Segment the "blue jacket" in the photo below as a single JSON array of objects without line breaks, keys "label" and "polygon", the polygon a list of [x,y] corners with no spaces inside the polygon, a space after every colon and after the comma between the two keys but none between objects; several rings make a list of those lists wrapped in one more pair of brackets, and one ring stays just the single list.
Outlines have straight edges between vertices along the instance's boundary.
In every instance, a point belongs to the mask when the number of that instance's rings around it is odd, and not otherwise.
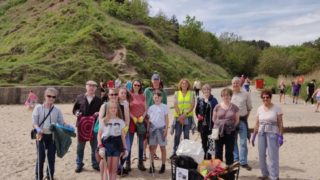
[{"label": "blue jacket", "polygon": [[213,110],[218,103],[217,99],[212,96],[214,95],[210,95],[208,99],[208,102],[210,103],[206,103],[204,98],[198,97],[196,107],[196,116],[200,115],[204,117],[204,120],[202,121],[198,121],[198,130],[200,133],[204,133],[211,134],[212,129],[213,127],[212,116]]}]

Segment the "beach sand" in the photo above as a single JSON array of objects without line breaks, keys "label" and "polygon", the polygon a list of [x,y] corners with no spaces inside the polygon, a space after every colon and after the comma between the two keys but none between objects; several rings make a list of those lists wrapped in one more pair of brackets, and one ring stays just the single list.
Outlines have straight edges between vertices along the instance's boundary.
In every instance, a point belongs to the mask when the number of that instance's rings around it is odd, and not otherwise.
[{"label": "beach sand", "polygon": [[[9,179],[34,179],[35,175],[36,148],[35,141],[30,139],[31,121],[31,111],[27,111],[23,105],[1,105],[0,108],[0,142],[1,146],[0,151],[0,179],[4,180]],[[320,166],[320,134],[288,134],[284,135],[285,140],[284,144],[280,149],[280,179],[292,180],[297,179],[319,180],[320,173],[317,172]],[[90,147],[87,142],[84,159],[85,166],[83,172],[78,174],[74,172],[75,168],[76,150],[77,140],[73,137],[73,141],[68,153],[62,159],[57,157],[56,162],[55,179],[62,180],[83,180],[100,179],[100,174],[92,169],[90,157]],[[295,105],[289,103],[281,106],[285,114],[284,121],[285,126],[320,126],[320,113],[313,113],[314,107],[310,105],[303,105],[301,100],[301,104]],[[249,155],[248,157],[249,163],[253,168],[251,172],[241,168],[239,179],[247,180],[256,179],[261,176],[258,161],[258,152],[257,147],[253,147],[249,144]],[[132,170],[129,176],[120,179],[153,179],[153,176],[146,171],[142,172],[137,169],[137,145],[135,136],[132,152]],[[71,114],[72,104],[56,104],[62,111],[66,122],[75,125],[76,118]],[[252,91],[252,96],[254,108],[249,119],[250,127],[253,127],[256,110],[261,103],[258,92]],[[155,179],[171,179],[171,167],[169,158],[166,163],[166,173],[161,175],[156,172]],[[173,143],[173,136],[168,135],[167,158],[171,155]],[[202,140],[196,132],[191,138],[200,142]],[[155,165],[157,172],[161,164],[161,160],[155,160]],[[212,93],[218,98],[221,89],[216,89]],[[172,96],[169,96],[169,106],[172,107]],[[273,101],[278,103],[278,96],[274,96]],[[149,158],[145,163],[146,168],[149,168]],[[160,158],[160,151],[158,147],[157,153]],[[291,101],[288,97],[287,102]],[[172,122],[172,114],[170,120]]]}]

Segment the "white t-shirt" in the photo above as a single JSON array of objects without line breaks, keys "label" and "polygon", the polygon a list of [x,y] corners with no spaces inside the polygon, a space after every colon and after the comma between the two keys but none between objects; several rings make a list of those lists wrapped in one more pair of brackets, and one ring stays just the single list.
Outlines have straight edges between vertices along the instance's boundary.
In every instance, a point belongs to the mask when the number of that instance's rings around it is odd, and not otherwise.
[{"label": "white t-shirt", "polygon": [[123,120],[119,118],[114,118],[116,119],[110,119],[108,123],[102,127],[102,137],[117,136],[121,136],[122,129],[125,127],[125,124]]},{"label": "white t-shirt", "polygon": [[168,110],[169,112],[168,106],[162,103],[159,105],[155,105],[155,104],[149,107],[148,112],[147,114],[149,115],[151,124],[155,127],[153,128],[161,128],[165,126],[166,124],[165,116],[168,115]]},{"label": "white t-shirt", "polygon": [[[278,133],[277,120],[277,116],[283,114],[281,109],[279,106],[275,105],[274,105],[268,110],[267,111],[265,110],[263,105],[262,105],[258,108],[256,117],[257,116],[259,120],[259,132],[263,131],[264,132],[271,132]],[[264,125],[266,124],[273,124],[271,125]]]},{"label": "white t-shirt", "polygon": [[86,96],[88,102],[90,105],[93,99],[93,96]]}]

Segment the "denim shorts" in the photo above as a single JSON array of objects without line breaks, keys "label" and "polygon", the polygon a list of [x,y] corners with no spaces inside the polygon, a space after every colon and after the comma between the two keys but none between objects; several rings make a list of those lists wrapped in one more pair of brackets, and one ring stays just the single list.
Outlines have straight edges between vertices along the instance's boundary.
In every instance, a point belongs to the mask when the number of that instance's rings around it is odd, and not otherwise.
[{"label": "denim shorts", "polygon": [[165,146],[167,145],[167,141],[165,137],[163,135],[164,129],[159,130],[158,128],[157,130],[154,130],[156,131],[150,133],[149,140],[149,145],[154,146],[158,145],[161,146]]},{"label": "denim shorts", "polygon": [[103,144],[105,148],[105,151],[106,157],[119,156],[120,156],[121,151],[122,153],[122,147],[123,149],[122,143],[121,136],[114,137],[112,136],[106,139],[103,139]]}]

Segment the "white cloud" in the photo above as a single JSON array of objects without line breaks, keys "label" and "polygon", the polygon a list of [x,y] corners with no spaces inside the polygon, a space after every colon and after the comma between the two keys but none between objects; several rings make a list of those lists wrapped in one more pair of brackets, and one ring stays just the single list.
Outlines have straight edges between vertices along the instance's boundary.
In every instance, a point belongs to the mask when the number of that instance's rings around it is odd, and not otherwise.
[{"label": "white cloud", "polygon": [[160,0],[148,0],[149,4],[152,6],[151,15],[155,15],[160,9],[168,16],[175,14],[181,24],[187,15],[190,15],[203,22],[205,29],[214,33],[219,34],[223,32],[234,32],[243,37],[243,39],[252,40],[252,39],[269,41],[272,45],[285,45],[300,44],[304,42],[314,40],[320,36],[320,1],[316,0],[307,0],[303,1],[297,0],[284,0],[280,1],[272,0],[263,0],[259,1],[249,0],[243,0],[239,1],[235,0],[224,1],[220,0],[196,0],[198,1],[190,0]]}]

